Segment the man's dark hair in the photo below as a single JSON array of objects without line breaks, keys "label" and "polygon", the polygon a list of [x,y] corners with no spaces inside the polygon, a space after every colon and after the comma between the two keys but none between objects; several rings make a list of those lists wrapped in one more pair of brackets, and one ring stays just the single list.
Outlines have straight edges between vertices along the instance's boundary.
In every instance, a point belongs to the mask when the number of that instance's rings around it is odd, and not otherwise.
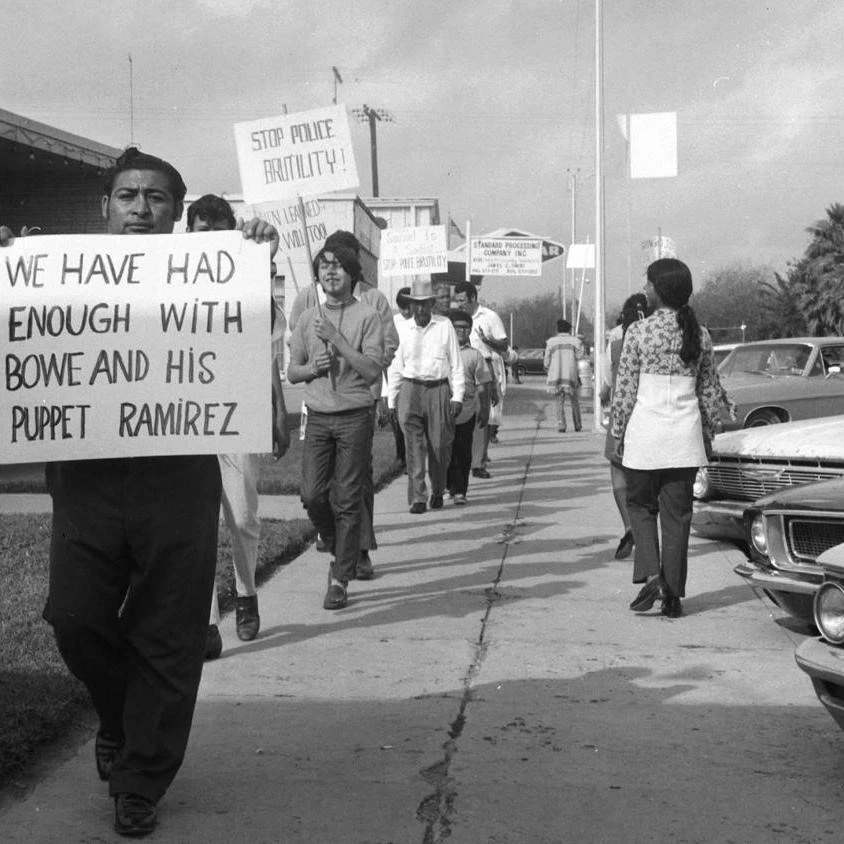
[{"label": "man's dark hair", "polygon": [[454,326],[458,323],[467,324],[471,330],[473,324],[473,320],[471,316],[461,309],[453,308],[449,310],[447,315]]},{"label": "man's dark hair", "polygon": [[183,203],[187,190],[184,182],[178,171],[168,162],[160,158],[142,152],[134,147],[128,147],[117,159],[114,165],[107,170],[104,177],[103,188],[105,196],[110,196],[116,179],[120,173],[131,170],[149,170],[163,173],[169,181],[170,189],[176,203]]},{"label": "man's dark hair", "polygon": [[470,301],[476,301],[478,297],[477,287],[472,282],[462,281],[455,284],[454,293],[455,297],[461,293],[465,293]]},{"label": "man's dark hair", "polygon": [[194,201],[187,209],[187,229],[192,230],[194,222],[197,218],[210,225],[220,222],[225,222],[230,229],[234,229],[236,225],[236,219],[232,208],[228,201],[223,198],[213,194],[207,194]]},{"label": "man's dark hair", "polygon": [[331,253],[344,269],[351,277],[351,289],[354,290],[357,282],[361,280],[361,267],[356,253],[352,249],[338,244],[330,249],[325,246],[315,255],[313,262],[313,267],[314,277],[318,279],[318,274],[320,261],[325,258],[326,253]]},{"label": "man's dark hair", "polygon": [[359,255],[361,247],[360,243],[353,233],[345,230],[337,230],[327,237],[322,249],[334,252],[336,246],[341,246],[350,249]]},{"label": "man's dark hair", "polygon": [[570,332],[572,328],[571,324],[568,320],[562,319],[557,320],[557,331],[561,333],[566,331],[566,333]]},{"label": "man's dark hair", "polygon": [[411,301],[408,297],[408,295],[412,289],[409,287],[403,287],[398,290],[395,301],[398,308],[405,309],[410,307]]}]

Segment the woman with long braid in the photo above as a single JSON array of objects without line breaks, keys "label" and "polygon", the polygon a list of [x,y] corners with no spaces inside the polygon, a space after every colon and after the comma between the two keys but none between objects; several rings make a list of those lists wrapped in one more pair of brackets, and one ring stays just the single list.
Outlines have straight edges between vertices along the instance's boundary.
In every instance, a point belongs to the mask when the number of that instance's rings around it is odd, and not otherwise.
[{"label": "woman with long braid", "polygon": [[625,336],[615,387],[611,428],[627,479],[627,504],[635,546],[633,582],[645,584],[629,607],[636,612],[647,611],[661,598],[663,614],[674,619],[681,615],[687,575],[688,542],[692,511],[692,490],[697,468],[706,463],[718,419],[721,392],[708,331],[701,327],[688,301],[692,292],[692,278],[688,267],[678,259],[664,258],[648,266],[645,293],[654,311],[650,318],[631,324]]}]

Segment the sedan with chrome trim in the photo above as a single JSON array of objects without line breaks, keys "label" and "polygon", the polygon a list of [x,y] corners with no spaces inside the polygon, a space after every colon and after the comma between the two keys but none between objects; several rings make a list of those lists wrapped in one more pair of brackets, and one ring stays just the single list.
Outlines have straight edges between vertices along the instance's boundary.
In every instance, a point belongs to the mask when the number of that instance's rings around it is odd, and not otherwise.
[{"label": "sedan with chrome trim", "polygon": [[844,476],[844,416],[833,416],[772,426],[753,428],[719,434],[714,440],[710,463],[699,471],[695,485],[695,501],[692,526],[698,535],[743,543],[746,538],[743,519],[744,509],[759,499],[792,487]]},{"label": "sedan with chrome trim", "polygon": [[798,337],[749,342],[739,345],[720,364],[718,370],[723,386],[736,405],[735,420],[724,411],[722,418],[724,430],[762,426],[844,413],[844,337]]},{"label": "sedan with chrome trim", "polygon": [[744,518],[749,558],[735,567],[734,571],[764,592],[779,607],[801,621],[812,624],[815,594],[823,579],[823,570],[817,561],[820,555],[844,541],[844,477],[784,490],[763,498],[745,510]]},{"label": "sedan with chrome trim", "polygon": [[814,605],[814,622],[822,638],[805,640],[796,650],[795,657],[797,664],[810,678],[818,698],[839,726],[844,730],[844,543],[825,551],[817,560],[823,571],[823,581],[815,596]]}]

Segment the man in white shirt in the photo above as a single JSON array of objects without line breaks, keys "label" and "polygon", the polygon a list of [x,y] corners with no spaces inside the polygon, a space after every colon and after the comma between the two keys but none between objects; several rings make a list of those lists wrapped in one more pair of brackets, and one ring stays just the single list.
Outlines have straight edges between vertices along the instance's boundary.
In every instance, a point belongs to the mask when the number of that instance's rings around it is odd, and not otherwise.
[{"label": "man in white shirt", "polygon": [[472,475],[481,478],[489,478],[490,474],[486,468],[489,441],[497,442],[497,433],[501,420],[503,409],[503,396],[506,389],[506,374],[502,356],[509,348],[509,340],[501,320],[497,313],[479,303],[477,288],[473,283],[464,281],[455,286],[455,297],[456,306],[471,315],[473,322],[470,344],[481,352],[493,377],[490,387],[490,401],[491,407],[489,423],[485,428],[476,428],[473,440]]},{"label": "man in white shirt", "polygon": [[465,383],[464,370],[458,341],[451,321],[445,317],[433,314],[435,295],[430,280],[413,281],[408,297],[414,317],[399,326],[399,346],[388,373],[388,406],[392,415],[396,415],[404,434],[408,477],[408,502],[412,514],[423,514],[428,507],[425,474],[426,452],[431,483],[430,507],[435,510],[442,507],[455,424],[454,419],[461,412]]}]

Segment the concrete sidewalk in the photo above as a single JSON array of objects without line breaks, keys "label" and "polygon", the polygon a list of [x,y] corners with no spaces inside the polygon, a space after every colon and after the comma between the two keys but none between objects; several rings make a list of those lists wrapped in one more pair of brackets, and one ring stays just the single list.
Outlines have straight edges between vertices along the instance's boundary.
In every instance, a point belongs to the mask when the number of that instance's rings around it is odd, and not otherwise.
[{"label": "concrete sidewalk", "polygon": [[[260,589],[262,634],[250,644],[237,641],[232,615],[223,621],[224,657],[206,665],[186,763],[160,807],[160,826],[151,840],[166,842],[311,842],[372,844],[599,841],[767,841],[818,840],[839,824],[841,738],[793,661],[793,648],[805,634],[771,620],[772,609],[731,571],[740,556],[732,547],[693,538],[685,617],[630,613],[632,563],[611,558],[621,531],[609,488],[602,436],[592,433],[558,435],[544,394],[529,383],[512,389],[500,445],[492,447],[492,480],[471,482],[468,506],[410,516],[403,477],[376,496],[376,581],[351,584],[349,607],[334,613],[321,609],[329,558],[312,547]],[[90,742],[49,774],[26,800],[0,813],[5,841],[63,842],[113,841],[112,805],[95,773]]]}]

